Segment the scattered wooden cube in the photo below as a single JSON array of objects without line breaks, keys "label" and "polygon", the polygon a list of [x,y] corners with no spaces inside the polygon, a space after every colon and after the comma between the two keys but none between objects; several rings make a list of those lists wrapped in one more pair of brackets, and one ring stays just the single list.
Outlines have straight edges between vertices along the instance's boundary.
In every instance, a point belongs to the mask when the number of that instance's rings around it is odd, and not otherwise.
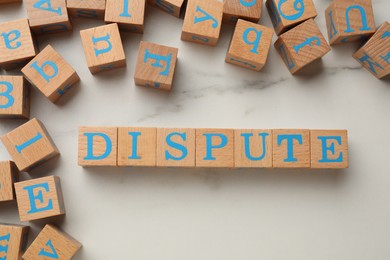
[{"label": "scattered wooden cube", "polygon": [[181,37],[182,41],[188,41],[206,45],[215,46],[217,43],[220,35],[220,31],[223,13],[223,2],[218,0],[188,0]]},{"label": "scattered wooden cube", "polygon": [[146,0],[128,1],[130,0],[106,0],[106,6],[105,19],[104,19],[106,23],[117,23],[120,29],[122,29],[133,32],[143,33],[144,29],[144,21]]},{"label": "scattered wooden cube", "polygon": [[109,70],[116,68],[123,67],[127,66],[126,65],[125,55],[119,31],[117,24],[110,24],[106,25],[97,27],[90,29],[80,31],[82,41],[84,50],[86,57],[88,66],[92,74]]},{"label": "scattered wooden cube", "polygon": [[282,130],[276,129],[278,130],[273,130],[273,168],[310,168],[310,130],[294,130],[290,129]]},{"label": "scattered wooden cube", "polygon": [[117,166],[118,128],[114,127],[80,127],[79,132],[78,160],[78,164],[81,166]]},{"label": "scattered wooden cube", "polygon": [[21,70],[28,81],[34,86],[47,98],[54,103],[58,101],[74,84],[81,80],[76,72],[66,61],[52,46],[48,45],[31,61]]},{"label": "scattered wooden cube", "polygon": [[2,137],[2,142],[20,171],[27,171],[59,155],[59,152],[42,122],[34,118],[26,123],[3,136]]},{"label": "scattered wooden cube", "polygon": [[23,0],[0,0],[0,4],[4,4],[15,3],[22,3]]},{"label": "scattered wooden cube", "polygon": [[328,44],[313,19],[310,19],[287,32],[281,35],[275,43],[274,45],[280,55],[291,73],[294,74],[304,67],[316,60],[319,59],[331,50]]},{"label": "scattered wooden cube", "polygon": [[[0,202],[5,201],[11,201],[15,199],[14,184],[14,182],[18,181],[19,177],[19,172],[14,162],[10,161],[0,161]],[[1,233],[0,236],[1,238]]]},{"label": "scattered wooden cube", "polygon": [[282,0],[266,0],[266,6],[275,30],[276,34],[279,35],[287,31],[297,25],[309,19],[317,17],[317,12],[312,0],[296,0],[292,1]]},{"label": "scattered wooden cube", "polygon": [[106,6],[106,0],[91,0],[87,1],[73,0],[67,0],[66,5],[67,3],[67,8],[70,16],[75,17],[83,18],[100,19],[104,19],[105,10]]},{"label": "scattered wooden cube", "polygon": [[46,177],[15,183],[15,188],[18,207],[19,215],[21,221],[28,221],[46,218],[65,214],[65,209],[62,192],[60,180],[59,176],[50,176]]},{"label": "scattered wooden cube", "polygon": [[182,0],[148,0],[148,4],[156,7],[174,16],[179,18],[180,17],[185,5],[184,2],[186,1]]},{"label": "scattered wooden cube", "polygon": [[235,168],[272,168],[272,130],[250,129],[235,129],[234,132],[234,156]]},{"label": "scattered wooden cube", "polygon": [[157,131],[157,167],[195,167],[195,129],[173,128],[158,128]]},{"label": "scattered wooden cube", "polygon": [[76,240],[64,232],[59,230],[54,225],[47,224],[39,234],[24,254],[23,257],[24,260],[49,259],[59,259],[70,260],[79,250],[82,246],[81,243]]},{"label": "scattered wooden cube", "polygon": [[226,55],[225,61],[232,64],[257,71],[259,71],[263,68],[266,63],[274,31],[273,29],[260,25],[250,22],[239,19],[236,26],[228,51]]},{"label": "scattered wooden cube", "polygon": [[10,76],[0,75],[0,118],[19,118],[28,119],[30,114],[30,88],[25,82],[23,76]]},{"label": "scattered wooden cube", "polygon": [[390,23],[386,22],[380,26],[375,34],[371,37],[369,41],[356,52],[354,53],[353,57],[359,62],[370,72],[379,79],[390,75]]},{"label": "scattered wooden cube", "polygon": [[356,41],[363,39],[370,36],[375,33],[376,29],[372,5],[372,0],[342,0],[344,1],[334,0],[325,11],[329,40],[330,44],[332,45]]},{"label": "scattered wooden cube", "polygon": [[118,127],[118,166],[149,166],[153,167],[156,166],[156,128],[132,127]]},{"label": "scattered wooden cube", "polygon": [[23,66],[36,55],[35,47],[30,29],[29,24],[27,19],[18,20],[2,23],[0,25],[0,30],[2,38],[0,42],[0,67],[7,69],[11,69],[21,67]]},{"label": "scattered wooden cube", "polygon": [[135,84],[141,86],[150,87],[162,90],[170,91],[172,87],[174,74],[177,60],[178,49],[176,48],[160,45],[148,42],[141,41],[137,59],[134,78]]},{"label": "scattered wooden cube", "polygon": [[27,246],[28,236],[29,227],[20,225],[8,224],[0,224],[0,259],[5,260],[17,260],[22,259],[22,252],[25,248]]},{"label": "scattered wooden cube", "polygon": [[234,24],[240,19],[251,21],[255,23],[259,22],[262,12],[263,0],[225,0],[223,10],[223,22],[226,23]]}]

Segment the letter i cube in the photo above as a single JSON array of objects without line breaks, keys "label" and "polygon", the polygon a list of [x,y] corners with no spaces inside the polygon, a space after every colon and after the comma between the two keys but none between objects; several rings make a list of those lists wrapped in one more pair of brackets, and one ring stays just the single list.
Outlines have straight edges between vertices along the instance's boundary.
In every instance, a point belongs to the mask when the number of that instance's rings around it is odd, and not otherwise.
[{"label": "letter i cube", "polygon": [[256,23],[260,20],[262,11],[263,0],[225,0],[223,10],[223,22],[226,23],[234,24],[240,19],[251,21]]},{"label": "letter i cube", "polygon": [[274,33],[273,29],[264,26],[249,22],[239,19],[236,26],[225,60],[228,63],[234,64],[239,66],[257,71],[261,70],[266,63],[272,39]]},{"label": "letter i cube", "polygon": [[148,4],[156,7],[176,17],[180,17],[185,5],[184,2],[186,1],[182,0],[148,0]]},{"label": "letter i cube", "polygon": [[4,224],[3,222],[0,226],[0,259],[5,260],[18,260],[22,259],[22,253],[25,249],[27,245],[29,227],[27,226],[18,225],[10,224]]},{"label": "letter i cube", "polygon": [[386,22],[380,26],[376,32],[358,51],[354,53],[353,57],[359,62],[363,65],[363,67],[373,74],[375,76],[380,79],[390,75],[390,23]]},{"label": "letter i cube", "polygon": [[54,48],[49,45],[41,51],[36,57],[21,70],[27,80],[41,92],[47,98],[54,103],[58,101],[74,84],[81,80],[75,70],[67,63],[63,57],[54,50]]},{"label": "letter i cube", "polygon": [[119,31],[117,24],[110,24],[108,25],[101,26],[94,28],[80,31],[81,38],[88,66],[92,74],[113,69],[126,66],[125,54],[124,51]]},{"label": "letter i cube", "polygon": [[84,18],[99,19],[103,19],[104,17],[106,6],[106,0],[92,0],[88,1],[72,0],[67,0],[66,2],[68,11],[70,16],[75,17]]},{"label": "letter i cube", "polygon": [[19,172],[14,162],[10,161],[1,161],[0,164],[0,202],[5,201],[11,201],[15,199],[14,184],[14,182],[18,181],[19,177]]},{"label": "letter i cube", "polygon": [[19,118],[28,119],[30,114],[30,89],[24,80],[23,76],[0,76],[0,118]]},{"label": "letter i cube", "polygon": [[287,32],[281,35],[275,43],[274,45],[286,65],[291,73],[294,74],[306,66],[318,59],[319,59],[331,50],[328,44],[312,18]]},{"label": "letter i cube", "polygon": [[2,141],[20,171],[26,171],[38,166],[46,161],[59,155],[59,152],[44,126],[38,119],[33,119],[3,136]]},{"label": "letter i cube", "polygon": [[110,23],[118,23],[119,28],[122,29],[127,30],[132,32],[143,33],[144,27],[144,20],[146,0],[139,0],[135,1],[129,0],[106,0],[105,22]]},{"label": "letter i cube", "polygon": [[172,87],[174,74],[177,60],[178,48],[170,47],[141,41],[136,65],[134,79],[136,85],[150,87],[162,90],[170,91]]}]

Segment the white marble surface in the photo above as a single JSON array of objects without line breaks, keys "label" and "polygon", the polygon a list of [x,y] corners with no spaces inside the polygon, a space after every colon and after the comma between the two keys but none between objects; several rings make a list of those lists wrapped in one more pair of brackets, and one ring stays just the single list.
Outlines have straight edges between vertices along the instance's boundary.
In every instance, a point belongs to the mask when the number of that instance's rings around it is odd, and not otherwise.
[{"label": "white marble surface", "polygon": [[[32,116],[43,121],[61,152],[61,157],[30,172],[32,178],[56,174],[61,177],[67,212],[66,218],[53,221],[83,243],[84,247],[74,259],[198,260],[319,259],[390,259],[390,173],[389,169],[390,125],[390,81],[380,81],[364,70],[351,56],[358,44],[336,47],[320,61],[298,76],[292,77],[272,46],[268,64],[262,72],[256,73],[225,63],[224,59],[233,28],[224,25],[218,46],[213,48],[180,41],[182,21],[153,8],[147,7],[145,35],[122,34],[128,63],[127,68],[92,76],[87,69],[78,30],[104,24],[98,21],[75,19],[73,32],[39,38],[40,47],[51,43],[79,73],[83,82],[57,105],[53,105],[34,89],[32,96]],[[116,126],[199,127],[266,128],[304,128],[349,129],[350,169],[343,171],[259,170],[235,170],[115,168],[84,169],[77,166],[77,128],[82,125]],[[165,93],[134,86],[133,77],[138,45],[141,39],[179,48],[179,59],[173,92]],[[25,17],[23,5],[0,6],[0,22]],[[0,222],[19,223],[16,203],[0,204]],[[373,0],[377,26],[389,18],[390,3],[386,0]],[[314,0],[320,15],[315,19],[326,36],[324,11],[330,1]],[[4,134],[24,121],[2,120],[0,124],[0,134]],[[45,222],[40,221],[31,223],[30,241],[35,237]],[[0,144],[0,159],[10,159],[2,144]],[[262,24],[271,25],[266,10],[261,19]]]}]

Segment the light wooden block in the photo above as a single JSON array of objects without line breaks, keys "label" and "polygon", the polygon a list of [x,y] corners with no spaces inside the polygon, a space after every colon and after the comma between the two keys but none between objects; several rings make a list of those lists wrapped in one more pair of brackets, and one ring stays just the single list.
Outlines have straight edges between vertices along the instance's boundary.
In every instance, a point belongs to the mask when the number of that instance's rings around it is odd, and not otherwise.
[{"label": "light wooden block", "polygon": [[213,167],[234,168],[234,130],[230,129],[196,129],[196,167]]},{"label": "light wooden block", "polygon": [[2,137],[2,142],[20,171],[27,171],[38,166],[60,154],[58,150],[42,122],[34,118],[26,123],[3,136]]},{"label": "light wooden block", "polygon": [[51,259],[59,259],[70,260],[79,250],[82,246],[81,243],[76,240],[63,231],[61,231],[53,225],[47,224],[39,234],[24,254],[23,257],[24,260]]},{"label": "light wooden block", "polygon": [[234,24],[240,19],[247,20],[256,23],[258,23],[261,17],[262,12],[263,0],[225,0],[223,10],[223,22],[226,23]]},{"label": "light wooden block", "polygon": [[206,45],[215,46],[217,43],[220,35],[220,31],[223,13],[223,2],[218,0],[188,0],[188,2],[183,25],[181,37],[182,41],[188,41]]},{"label": "light wooden block", "polygon": [[281,35],[275,43],[274,45],[286,65],[291,73],[294,74],[303,68],[316,60],[321,58],[331,50],[329,45],[320,31],[314,20],[310,19],[287,32]]},{"label": "light wooden block", "polygon": [[65,214],[65,209],[62,192],[60,178],[57,176],[49,176],[47,177],[39,178],[15,183],[15,189],[20,219],[22,221],[29,221],[57,216]]},{"label": "light wooden block", "polygon": [[11,201],[15,199],[14,184],[14,182],[18,181],[19,177],[19,172],[14,162],[10,161],[0,161],[0,202],[5,201]]},{"label": "light wooden block", "polygon": [[348,138],[346,130],[311,130],[310,135],[311,143],[310,141],[311,149],[311,168],[338,169],[348,168]]},{"label": "light wooden block", "polygon": [[390,75],[390,23],[386,22],[380,26],[375,34],[371,37],[369,41],[356,52],[355,52],[353,56],[357,61],[361,63],[364,68],[366,69],[376,77],[380,79]]},{"label": "light wooden block", "polygon": [[310,130],[278,129],[273,130],[273,168],[310,168]]},{"label": "light wooden block", "polygon": [[184,2],[186,1],[182,0],[147,0],[148,4],[158,8],[174,16],[179,18],[184,9],[185,4]]},{"label": "light wooden block", "polygon": [[266,63],[271,44],[274,31],[272,28],[270,28],[240,19],[237,23],[225,60],[226,62],[256,71],[260,71]]},{"label": "light wooden block", "polygon": [[157,167],[195,167],[195,129],[175,128],[158,128],[157,131]]},{"label": "light wooden block", "polygon": [[4,4],[15,3],[22,3],[23,0],[0,0],[0,4]]},{"label": "light wooden block", "polygon": [[0,75],[0,118],[19,118],[28,119],[30,115],[30,89],[24,80],[23,76],[6,76]]},{"label": "light wooden block", "polygon": [[106,0],[67,0],[67,2],[66,2],[69,15],[73,17],[83,18],[100,19],[104,19],[104,17],[106,6]]},{"label": "light wooden block", "polygon": [[126,30],[132,32],[143,33],[144,29],[144,21],[146,0],[138,0],[134,1],[128,0],[106,0],[106,6],[105,19],[104,19],[106,23],[117,23],[120,29]]},{"label": "light wooden block", "polygon": [[125,54],[117,24],[110,24],[106,25],[97,27],[90,29],[80,31],[83,46],[88,66],[92,74],[96,73],[126,66]]},{"label": "light wooden block", "polygon": [[131,127],[118,127],[118,166],[149,166],[153,167],[156,166],[156,162],[157,128]]},{"label": "light wooden block", "polygon": [[331,45],[339,44],[361,40],[374,34],[376,29],[372,5],[372,0],[345,0],[341,1],[337,0],[331,3],[325,12],[329,41]]},{"label": "light wooden block", "polygon": [[234,156],[235,168],[272,168],[272,130],[250,129],[235,129],[234,132]]},{"label": "light wooden block", "polygon": [[20,225],[8,224],[0,223],[0,259],[7,260],[22,260],[22,253],[25,249],[27,245],[29,227]]},{"label": "light wooden block", "polygon": [[160,45],[148,42],[141,41],[138,54],[136,65],[134,78],[135,84],[141,86],[150,87],[161,90],[170,91],[172,87],[178,52],[177,48]]},{"label": "light wooden block", "polygon": [[47,98],[54,103],[58,101],[74,84],[81,80],[75,70],[66,61],[52,46],[48,45],[32,60],[21,70],[26,79],[42,93]]},{"label": "light wooden block", "polygon": [[79,132],[78,157],[78,164],[81,166],[117,166],[117,158],[118,136],[118,128],[114,127],[80,127]]},{"label": "light wooden block", "polygon": [[25,0],[25,3],[30,26],[32,31],[37,34],[41,34],[56,33],[67,31],[72,29],[67,10],[66,4],[66,0]]},{"label": "light wooden block", "polygon": [[18,20],[2,23],[0,25],[0,31],[2,36],[0,39],[0,67],[7,69],[19,68],[23,66],[36,55],[36,52],[33,40],[28,21],[27,19]]}]

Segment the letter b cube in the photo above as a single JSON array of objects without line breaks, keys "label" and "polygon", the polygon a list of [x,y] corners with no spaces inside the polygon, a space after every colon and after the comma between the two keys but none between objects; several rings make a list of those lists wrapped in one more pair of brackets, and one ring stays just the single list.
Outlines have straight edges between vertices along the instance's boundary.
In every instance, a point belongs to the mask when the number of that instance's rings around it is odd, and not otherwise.
[{"label": "letter b cube", "polygon": [[21,118],[28,119],[30,114],[30,95],[29,97],[30,90],[29,86],[25,82],[23,76],[0,76],[0,118]]}]

